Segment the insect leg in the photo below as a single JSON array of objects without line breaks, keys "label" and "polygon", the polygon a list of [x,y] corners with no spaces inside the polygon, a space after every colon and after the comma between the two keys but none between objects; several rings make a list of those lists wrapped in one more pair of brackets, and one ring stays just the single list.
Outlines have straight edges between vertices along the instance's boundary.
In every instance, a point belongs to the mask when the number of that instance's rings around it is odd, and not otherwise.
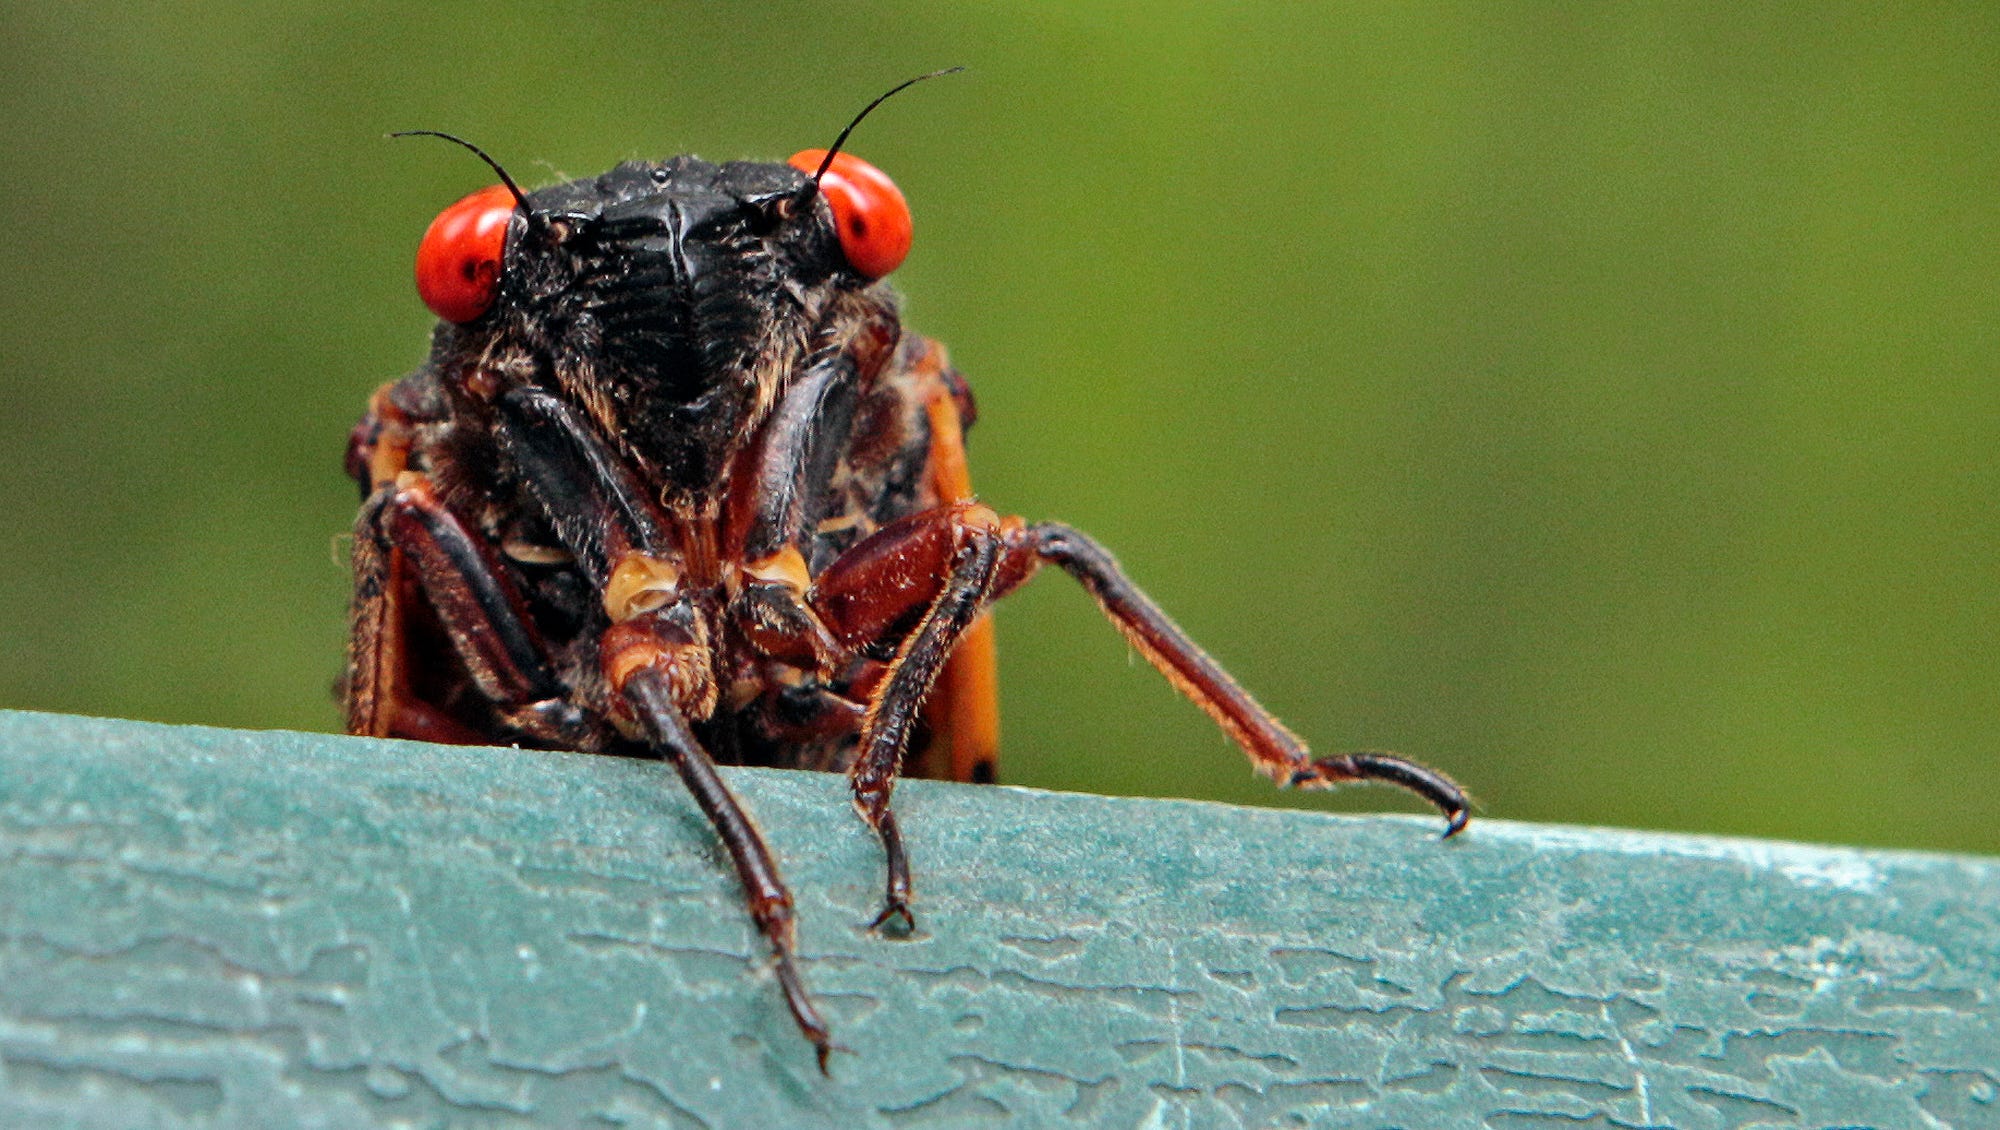
[{"label": "insect leg", "polygon": [[1027,552],[1059,566],[1078,580],[1132,645],[1184,695],[1210,715],[1250,757],[1256,768],[1282,785],[1316,788],[1354,780],[1375,780],[1403,787],[1436,806],[1447,819],[1447,838],[1466,826],[1469,802],[1461,789],[1443,773],[1388,753],[1360,753],[1314,757],[1304,742],[1282,725],[1125,576],[1113,557],[1092,539],[1068,526],[1042,522],[1010,536],[1009,547],[1015,556]]},{"label": "insect leg", "polygon": [[549,665],[546,646],[530,621],[521,597],[489,551],[436,496],[427,477],[407,470],[378,492],[362,512],[356,546],[357,591],[348,696],[350,732],[463,742],[481,740],[479,735],[421,701],[408,690],[407,617],[414,612],[410,580],[421,590],[423,606],[437,617],[471,680],[508,726],[528,736],[555,743],[578,743],[588,724],[563,697],[564,689]]},{"label": "insect leg", "polygon": [[664,559],[673,553],[666,519],[628,469],[569,406],[547,391],[526,387],[511,390],[499,398],[501,448],[543,509],[557,536],[595,586],[604,588],[623,556],[631,552]]},{"label": "insect leg", "polygon": [[651,735],[656,749],[669,761],[708,818],[731,857],[748,900],[750,914],[773,951],[777,976],[796,1025],[814,1046],[820,1070],[827,1074],[829,1054],[837,1048],[817,1011],[793,957],[796,935],[793,900],[759,831],[717,773],[715,763],[691,731],[676,694],[673,651],[635,631],[608,638],[625,643],[607,642],[604,661],[614,683]]},{"label": "insect leg", "polygon": [[703,616],[678,593],[679,553],[670,540],[668,522],[621,461],[568,405],[541,390],[520,388],[500,397],[501,447],[545,511],[558,538],[601,591],[612,623],[599,645],[600,659],[610,690],[628,703],[653,748],[673,766],[729,851],[745,891],[752,918],[773,949],[778,978],[796,1025],[814,1046],[822,1073],[835,1046],[806,989],[793,955],[795,932],[793,902],[762,836],[717,774],[714,761],[689,729],[689,711],[703,717],[714,708],[713,658]]},{"label": "insect leg", "polygon": [[814,603],[844,641],[857,644],[901,637],[886,675],[873,695],[862,729],[858,755],[850,773],[857,808],[883,842],[887,867],[884,908],[871,925],[879,927],[898,917],[913,927],[907,859],[890,801],[895,778],[919,712],[956,644],[962,639],[997,585],[1004,524],[989,508],[967,502],[923,512],[879,530],[824,571],[813,589]]},{"label": "insect leg", "polygon": [[406,557],[392,545],[373,536],[374,518],[364,509],[360,534],[353,544],[352,563],[355,579],[348,663],[339,685],[345,708],[347,732],[382,737],[399,737],[450,744],[479,744],[482,734],[422,701],[409,686],[409,618],[420,602]]},{"label": "insect leg", "polygon": [[815,359],[781,397],[766,423],[747,472],[737,479],[730,508],[744,525],[731,538],[740,567],[740,584],[728,614],[754,648],[808,669],[833,667],[846,656],[803,601],[810,579],[806,555],[827,501],[828,485],[849,438],[861,374],[852,355],[828,351]]},{"label": "insect leg", "polygon": [[754,564],[790,548],[803,554],[825,507],[827,488],[837,461],[849,441],[859,382],[859,371],[852,357],[836,353],[813,361],[779,400],[766,424],[753,475],[743,480],[737,490],[749,492],[741,508],[748,513],[748,525],[742,535],[741,557]]},{"label": "insect leg", "polygon": [[797,378],[785,389],[760,429],[756,443],[740,456],[727,505],[731,527],[725,539],[726,554],[739,565],[739,586],[728,614],[756,650],[806,670],[831,671],[849,659],[805,603],[814,541],[833,499],[832,484],[853,441],[855,417],[865,391],[875,384],[892,357],[901,332],[892,312],[874,301],[836,303],[815,330],[816,347]]}]

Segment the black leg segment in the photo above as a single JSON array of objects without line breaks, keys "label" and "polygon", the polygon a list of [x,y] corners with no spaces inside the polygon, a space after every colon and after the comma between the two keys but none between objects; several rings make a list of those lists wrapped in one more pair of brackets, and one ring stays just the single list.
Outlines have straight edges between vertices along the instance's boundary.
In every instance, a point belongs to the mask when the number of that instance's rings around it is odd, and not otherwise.
[{"label": "black leg segment", "polygon": [[794,958],[795,923],[792,899],[763,838],[717,772],[714,762],[700,745],[674,701],[665,677],[655,669],[643,669],[633,674],[624,684],[624,693],[655,738],[660,753],[671,763],[715,829],[732,859],[747,895],[752,917],[772,948],[777,976],[796,1025],[814,1046],[820,1070],[827,1074],[829,1055],[840,1046],[833,1042],[804,985]]},{"label": "black leg segment", "polygon": [[1111,554],[1089,537],[1066,525],[1044,522],[1026,529],[1022,547],[1065,570],[1083,585],[1126,638],[1188,698],[1209,714],[1244,750],[1259,770],[1283,786],[1325,787],[1346,780],[1376,780],[1405,788],[1436,806],[1447,819],[1447,838],[1465,827],[1469,804],[1462,790],[1444,774],[1391,754],[1361,753],[1314,758],[1307,746],[1236,682],[1124,574]]}]

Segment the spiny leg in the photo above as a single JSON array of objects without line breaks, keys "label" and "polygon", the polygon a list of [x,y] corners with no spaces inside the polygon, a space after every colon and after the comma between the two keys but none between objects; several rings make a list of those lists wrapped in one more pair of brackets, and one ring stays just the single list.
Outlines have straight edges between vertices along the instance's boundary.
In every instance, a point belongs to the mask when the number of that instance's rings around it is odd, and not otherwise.
[{"label": "spiny leg", "polygon": [[955,557],[947,585],[892,661],[891,671],[870,709],[852,779],[857,806],[882,839],[886,858],[885,907],[870,925],[878,930],[899,917],[907,929],[914,929],[908,862],[890,800],[896,771],[922,705],[955,645],[971,625],[991,588],[999,547],[990,531],[971,531]]},{"label": "spiny leg", "polygon": [[792,898],[759,831],[717,773],[714,762],[699,743],[675,702],[667,673],[649,665],[632,672],[624,683],[623,693],[714,828],[733,861],[748,900],[751,916],[773,951],[777,976],[795,1024],[813,1045],[821,1073],[828,1074],[828,1058],[834,1050],[848,1050],[834,1043],[804,984],[794,958],[795,920]]},{"label": "spiny leg", "polygon": [[[1180,692],[1207,712],[1251,758],[1256,767],[1282,785],[1316,788],[1353,780],[1374,780],[1403,787],[1436,806],[1446,818],[1447,839],[1466,826],[1470,807],[1463,791],[1445,774],[1389,753],[1355,753],[1314,758],[1306,745],[1264,708],[1124,575],[1113,557],[1092,539],[1072,528],[1058,523],[1041,523],[1009,535],[1010,559],[1027,552],[1062,567],[1088,590],[1111,621],[1155,668],[1161,671]],[[1023,578],[1029,569],[1016,565],[1010,572]]]},{"label": "spiny leg", "polygon": [[908,861],[891,804],[894,781],[924,702],[957,643],[966,635],[998,580],[1003,522],[988,508],[969,501],[915,514],[877,532],[824,571],[812,590],[813,604],[842,642],[854,646],[888,636],[922,609],[904,636],[872,698],[862,729],[858,753],[850,774],[857,809],[883,843],[886,866],[885,905],[871,925],[877,929],[897,919],[914,929]]},{"label": "spiny leg", "polygon": [[621,462],[577,411],[545,390],[518,387],[497,400],[497,433],[503,455],[537,501],[557,538],[592,584],[604,591],[623,558],[636,554],[651,560],[672,562],[679,556],[668,531],[670,524],[627,465]]},{"label": "spiny leg", "polygon": [[758,830],[716,772],[714,761],[693,734],[687,719],[692,708],[701,717],[713,709],[712,655],[702,619],[678,593],[679,555],[662,514],[627,468],[568,405],[540,390],[517,389],[500,399],[502,447],[542,505],[556,536],[602,593],[606,613],[613,622],[600,643],[600,660],[611,691],[629,703],[651,746],[672,765],[713,826],[735,865],[754,922],[772,947],[778,979],[795,1024],[813,1045],[823,1074],[835,1045],[806,988],[794,957],[795,919],[792,899]]},{"label": "spiny leg", "polygon": [[[864,366],[846,351],[831,350],[815,358],[778,400],[732,486],[731,508],[742,515],[741,528],[730,531],[730,552],[739,563],[739,580],[727,614],[753,649],[806,670],[832,669],[848,658],[803,601],[811,581],[807,560],[813,536],[828,501],[831,481],[849,437]],[[870,349],[865,359],[870,372],[880,367],[879,349]]]},{"label": "spiny leg", "polygon": [[427,477],[407,470],[382,488],[362,511],[355,550],[356,596],[348,691],[350,732],[462,743],[492,739],[420,700],[409,688],[408,617],[418,610],[407,605],[417,598],[440,622],[468,677],[506,725],[525,736],[570,745],[583,740],[589,723],[564,697],[544,643],[528,615],[523,600],[487,547],[440,501]]},{"label": "spiny leg", "polygon": [[1399,786],[1434,805],[1446,816],[1447,826],[1442,838],[1450,838],[1465,828],[1469,820],[1469,802],[1461,787],[1443,773],[1394,754],[1382,752],[1356,752],[1321,757],[1295,771],[1292,777],[1283,783],[1294,787],[1325,788],[1343,781],[1378,781]]}]

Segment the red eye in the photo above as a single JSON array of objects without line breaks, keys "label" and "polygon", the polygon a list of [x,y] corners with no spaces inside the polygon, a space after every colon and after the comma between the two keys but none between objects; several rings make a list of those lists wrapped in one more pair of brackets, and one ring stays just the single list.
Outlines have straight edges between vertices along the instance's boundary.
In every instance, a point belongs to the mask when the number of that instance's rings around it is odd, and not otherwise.
[{"label": "red eye", "polygon": [[432,222],[421,241],[416,261],[416,285],[423,302],[442,319],[460,324],[476,320],[490,308],[498,288],[507,231],[516,207],[515,197],[505,185],[497,185],[472,193],[442,211]]},{"label": "red eye", "polygon": [[[912,242],[912,219],[904,196],[882,171],[847,152],[838,153],[820,180],[820,189],[832,208],[842,249],[850,265],[863,275],[878,279],[892,272],[906,258]],[[810,176],[816,171],[826,155],[825,149],[807,149],[792,156],[787,163]]]}]

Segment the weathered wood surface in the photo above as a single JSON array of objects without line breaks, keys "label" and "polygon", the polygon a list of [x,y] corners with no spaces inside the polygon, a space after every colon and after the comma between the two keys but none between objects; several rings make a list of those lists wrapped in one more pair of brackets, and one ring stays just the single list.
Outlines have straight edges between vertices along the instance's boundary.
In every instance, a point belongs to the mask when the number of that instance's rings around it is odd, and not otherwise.
[{"label": "weathered wood surface", "polygon": [[918,876],[922,934],[899,942],[869,935],[880,863],[837,778],[807,773],[731,772],[785,865],[800,903],[806,971],[850,1054],[823,1080],[784,1012],[712,835],[663,765],[600,758],[0,713],[0,1126],[959,1126],[1012,1114],[1024,1125],[1259,1127],[2000,1127],[2000,861],[1476,821],[1461,840],[1438,843],[1436,823],[915,783],[898,793]]}]

